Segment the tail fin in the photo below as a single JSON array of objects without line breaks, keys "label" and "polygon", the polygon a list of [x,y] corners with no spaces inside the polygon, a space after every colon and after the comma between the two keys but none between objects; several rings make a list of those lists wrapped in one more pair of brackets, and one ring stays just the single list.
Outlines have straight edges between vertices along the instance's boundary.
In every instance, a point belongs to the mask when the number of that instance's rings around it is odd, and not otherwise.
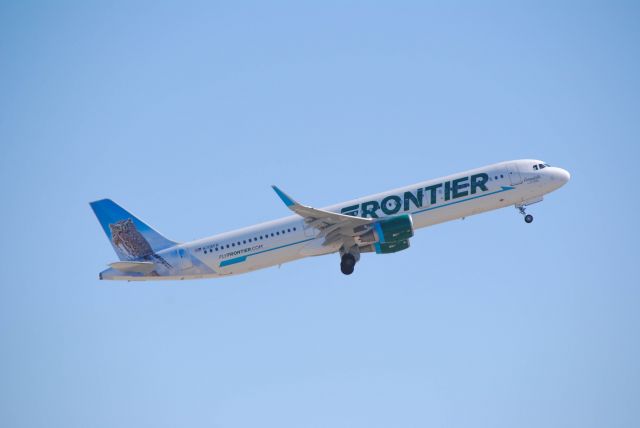
[{"label": "tail fin", "polygon": [[143,222],[110,199],[104,199],[89,203],[118,256],[120,260],[133,260],[143,258],[161,250],[168,248],[177,244],[177,243],[167,239]]}]

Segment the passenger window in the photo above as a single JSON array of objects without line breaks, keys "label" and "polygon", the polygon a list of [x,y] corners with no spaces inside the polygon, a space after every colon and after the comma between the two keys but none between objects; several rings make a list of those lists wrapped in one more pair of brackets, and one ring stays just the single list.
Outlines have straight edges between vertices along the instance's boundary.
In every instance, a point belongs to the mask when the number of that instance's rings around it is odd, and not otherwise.
[{"label": "passenger window", "polygon": [[248,242],[245,240],[243,240],[243,244],[246,244]]},{"label": "passenger window", "polygon": [[230,244],[233,246],[231,247],[235,247],[235,243]]}]

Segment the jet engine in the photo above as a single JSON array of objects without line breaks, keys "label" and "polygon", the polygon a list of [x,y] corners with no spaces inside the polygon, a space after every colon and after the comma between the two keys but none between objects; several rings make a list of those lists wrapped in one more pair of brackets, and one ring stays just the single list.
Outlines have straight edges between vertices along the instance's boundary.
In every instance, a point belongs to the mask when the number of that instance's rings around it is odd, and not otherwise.
[{"label": "jet engine", "polygon": [[379,254],[393,253],[409,248],[409,238],[414,235],[412,219],[410,215],[405,214],[399,216],[383,219],[370,225],[362,226],[354,231],[359,234],[357,240],[361,252],[375,252]]}]

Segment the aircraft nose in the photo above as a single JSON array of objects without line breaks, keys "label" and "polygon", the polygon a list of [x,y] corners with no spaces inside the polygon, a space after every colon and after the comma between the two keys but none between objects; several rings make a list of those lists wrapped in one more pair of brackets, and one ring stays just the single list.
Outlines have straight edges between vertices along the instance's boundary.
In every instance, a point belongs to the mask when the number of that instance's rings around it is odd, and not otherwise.
[{"label": "aircraft nose", "polygon": [[567,183],[570,179],[570,173],[566,170],[565,169],[556,167],[557,168],[553,168],[553,173],[552,177],[553,181],[557,182],[559,186],[562,186]]},{"label": "aircraft nose", "polygon": [[557,168],[559,169],[559,173],[558,173],[560,181],[562,181],[564,185],[565,184],[570,181],[571,176],[569,172],[566,170],[561,168]]}]

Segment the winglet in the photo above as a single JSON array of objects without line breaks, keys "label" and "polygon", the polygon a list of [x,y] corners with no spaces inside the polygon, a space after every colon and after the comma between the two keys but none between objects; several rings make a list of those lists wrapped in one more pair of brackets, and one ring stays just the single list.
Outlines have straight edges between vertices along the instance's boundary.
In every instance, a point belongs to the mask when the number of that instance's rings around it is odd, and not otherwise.
[{"label": "winglet", "polygon": [[292,207],[290,206],[296,205],[296,202],[286,194],[280,190],[277,186],[273,185],[272,186],[272,187],[277,194],[287,207]]}]

